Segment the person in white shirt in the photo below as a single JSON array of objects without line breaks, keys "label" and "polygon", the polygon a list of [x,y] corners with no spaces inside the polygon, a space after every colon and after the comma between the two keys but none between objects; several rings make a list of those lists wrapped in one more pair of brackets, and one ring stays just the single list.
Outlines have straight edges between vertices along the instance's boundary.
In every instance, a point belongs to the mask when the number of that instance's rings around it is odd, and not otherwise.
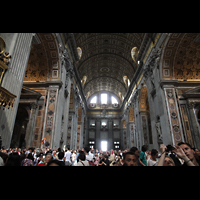
[{"label": "person in white shirt", "polygon": [[152,149],[150,158],[147,160],[147,166],[156,166],[159,160],[158,159],[158,151],[156,149]]},{"label": "person in white shirt", "polygon": [[94,156],[90,151],[90,148],[89,147],[85,147],[84,150],[84,152],[86,156],[86,160],[88,161],[92,161]]},{"label": "person in white shirt", "polygon": [[74,164],[76,161],[76,150],[74,150],[72,156],[72,166],[74,166]]},{"label": "person in white shirt", "polygon": [[71,162],[70,156],[71,158],[71,153],[69,149],[67,147],[67,152],[65,152],[65,157],[64,155],[65,162],[65,166],[70,166]]}]

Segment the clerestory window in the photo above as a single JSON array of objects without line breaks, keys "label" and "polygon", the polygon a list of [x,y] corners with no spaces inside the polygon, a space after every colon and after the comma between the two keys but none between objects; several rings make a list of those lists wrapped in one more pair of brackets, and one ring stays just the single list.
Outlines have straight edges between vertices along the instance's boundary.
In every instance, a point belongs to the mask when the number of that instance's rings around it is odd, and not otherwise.
[{"label": "clerestory window", "polygon": [[96,103],[97,101],[97,96],[96,96],[92,98],[90,103]]},{"label": "clerestory window", "polygon": [[101,104],[107,104],[107,94],[103,93],[101,95]]},{"label": "clerestory window", "polygon": [[111,101],[112,99],[112,104],[118,104],[118,102],[116,98],[112,96]]}]

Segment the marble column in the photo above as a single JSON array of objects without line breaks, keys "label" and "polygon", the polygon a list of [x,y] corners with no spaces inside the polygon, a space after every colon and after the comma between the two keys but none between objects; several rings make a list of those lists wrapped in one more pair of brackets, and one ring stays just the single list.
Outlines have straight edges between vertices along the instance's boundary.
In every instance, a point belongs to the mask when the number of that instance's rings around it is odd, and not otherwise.
[{"label": "marble column", "polygon": [[136,144],[135,141],[136,143],[135,136],[135,123],[133,122],[129,122],[129,126],[130,136],[130,148],[137,145],[134,144]]},{"label": "marble column", "polygon": [[73,149],[77,149],[77,132],[78,118],[78,108],[79,102],[76,100],[75,110],[74,121],[73,136],[73,145],[72,143]]},{"label": "marble column", "polygon": [[82,109],[81,115],[80,130],[80,136],[79,149],[83,148],[83,138],[84,128],[84,124],[85,112],[83,106]]},{"label": "marble column", "polygon": [[[150,119],[150,124],[148,124],[147,122],[147,126],[149,129],[149,133],[148,137],[149,139],[148,148],[151,149],[159,149],[158,140],[158,135],[156,129],[155,122],[156,124],[156,115],[159,116],[159,111],[160,107],[157,103],[157,100],[156,89],[151,82],[152,82],[152,77],[148,77],[147,79],[146,77],[146,82],[148,98],[149,108],[149,114],[147,115],[147,119],[151,118]],[[154,83],[156,87],[155,79],[154,82]],[[151,131],[150,129],[151,127]],[[149,126],[150,125],[150,128]]]},{"label": "marble column", "polygon": [[44,138],[45,137],[47,142],[49,142],[51,148],[54,148],[54,144],[55,128],[55,123],[57,108],[57,102],[59,86],[49,86],[49,88],[47,102],[45,114],[45,121],[43,129],[43,134],[42,138]]},{"label": "marble column", "polygon": [[[89,143],[88,139],[89,135],[89,119],[87,116],[85,119],[85,142],[84,140],[85,146],[83,148],[86,146],[88,146],[88,141]],[[97,143],[96,144],[97,146]]]},{"label": "marble column", "polygon": [[187,100],[187,104],[186,104],[188,108],[189,112],[189,116],[190,120],[191,130],[193,138],[194,145],[196,148],[200,148],[200,136],[199,127],[196,116],[194,115],[196,115],[195,112],[195,103],[189,100]]},{"label": "marble column", "polygon": [[96,140],[95,142],[96,144],[96,149],[100,150],[101,148],[101,146],[100,141],[101,143],[100,138],[100,133],[101,123],[100,119],[96,119],[96,125],[95,123],[96,127],[96,134],[95,132],[96,138],[95,136]]},{"label": "marble column", "polygon": [[[182,123],[181,125],[179,110],[176,97],[175,90],[173,86],[165,86],[164,88],[165,100],[167,104],[168,118],[170,125],[170,134],[168,131],[168,135],[171,135],[172,141],[171,145],[177,145],[178,143],[183,141],[184,142],[183,132],[182,129]],[[164,144],[170,144],[165,142],[165,136],[163,133],[163,140]]]},{"label": "marble column", "polygon": [[2,140],[2,146],[5,146],[5,148],[9,148],[13,132],[14,125],[20,97],[24,77],[28,61],[31,48],[32,37],[32,33],[20,33],[16,34],[14,33],[12,34],[5,34],[1,35],[5,41],[7,45],[8,43],[8,48],[5,50],[7,51],[11,54],[12,58],[10,59],[9,68],[6,72],[3,79],[1,87],[2,86],[3,87],[12,93],[17,96],[14,103],[13,110],[9,109],[1,110],[0,113],[0,127],[4,127],[5,128],[0,128],[1,132]]},{"label": "marble column", "polygon": [[[69,91],[66,91],[65,85],[66,84],[62,84],[58,91],[57,103],[57,107],[55,115],[55,133],[53,143],[52,145],[54,149],[57,149],[58,147],[63,148],[64,146],[65,137],[63,137],[67,135],[68,134],[64,134],[64,125],[66,121],[68,121],[66,117],[65,116],[65,101],[67,97],[65,94]],[[62,66],[62,68],[61,81],[64,83],[66,82],[66,70],[64,66]]]},{"label": "marble column", "polygon": [[[62,80],[64,84],[62,86],[61,90],[63,90],[61,95],[63,100],[62,103],[63,107],[60,107],[59,110],[62,110],[63,122],[62,127],[62,131],[61,135],[63,143],[62,144],[61,148],[63,148],[65,144],[65,146],[70,146],[71,134],[71,117],[69,111],[70,103],[71,89],[72,79],[74,75],[72,62],[71,61],[68,50],[65,48],[63,53],[62,53],[61,57],[63,68]],[[68,128],[69,122],[70,120],[70,125]]]},{"label": "marble column", "polygon": [[128,110],[125,115],[126,123],[126,140],[127,148],[130,148],[130,136],[129,123],[129,119]]},{"label": "marble column", "polygon": [[120,149],[123,150],[124,148],[124,144],[123,131],[123,127],[122,118],[120,115],[119,122],[120,136]]},{"label": "marble column", "polygon": [[29,122],[26,133],[26,139],[25,137],[26,143],[26,147],[28,147],[32,146],[33,136],[34,138],[34,132],[36,120],[37,115],[38,105],[34,103],[31,103],[31,110]]},{"label": "marble column", "polygon": [[[73,111],[69,111],[69,115],[68,130],[68,135],[70,132],[70,149],[73,149],[74,145],[74,126],[75,112]],[[68,141],[67,142],[68,144]]]},{"label": "marble column", "polygon": [[63,134],[63,138],[64,142],[63,145],[67,145],[67,139],[68,129],[68,125],[69,119],[68,121],[69,115],[70,99],[71,91],[70,93],[71,89],[71,80],[72,79],[68,78],[68,83],[66,89],[68,92],[68,96],[67,94],[65,98],[64,109],[64,117],[65,121],[64,119],[63,132],[64,130]]},{"label": "marble column", "polygon": [[[54,107],[55,105],[54,113],[51,117],[54,115],[54,118],[52,122],[52,139],[51,146],[53,149],[57,149],[60,145],[61,133],[61,128],[63,112],[63,103],[64,99],[63,92],[60,88],[59,90],[59,86],[54,86],[56,87],[52,87],[52,89],[54,88],[57,92],[57,96],[55,98],[55,102]],[[52,103],[51,106],[53,105]],[[49,119],[51,119],[50,117]]]},{"label": "marble column", "polygon": [[114,143],[113,138],[113,120],[112,119],[108,119],[108,150],[113,149],[114,145],[114,144],[113,141]]},{"label": "marble column", "polygon": [[142,137],[143,143],[143,144],[148,146],[148,149],[151,149],[149,146],[150,143],[149,134],[148,117],[148,111],[140,111],[141,123],[142,124],[141,128],[143,139]]},{"label": "marble column", "polygon": [[136,147],[140,150],[141,150],[141,146],[143,145],[142,141],[141,130],[141,122],[139,110],[139,107],[138,94],[140,90],[138,89],[135,94],[133,98],[134,113],[135,123],[135,131],[136,143]]},{"label": "marble column", "polygon": [[77,145],[77,133],[78,117],[78,108],[80,104],[80,99],[76,88],[74,94],[74,99],[75,103],[74,112],[72,114],[73,121],[72,125],[71,136],[71,143],[72,149],[76,149]]}]

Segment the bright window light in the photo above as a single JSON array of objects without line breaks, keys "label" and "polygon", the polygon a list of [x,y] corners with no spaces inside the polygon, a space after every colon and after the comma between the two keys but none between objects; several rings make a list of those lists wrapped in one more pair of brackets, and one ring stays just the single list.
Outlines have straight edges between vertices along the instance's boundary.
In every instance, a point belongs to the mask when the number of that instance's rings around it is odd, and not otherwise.
[{"label": "bright window light", "polygon": [[90,103],[96,103],[97,100],[97,96],[96,96],[92,98]]},{"label": "bright window light", "polygon": [[102,95],[101,93],[101,104],[107,104],[107,94],[103,93]]},{"label": "bright window light", "polygon": [[102,126],[106,126],[106,122],[102,122]]},{"label": "bright window light", "polygon": [[107,151],[107,141],[101,141],[101,150],[103,151]]},{"label": "bright window light", "polygon": [[118,102],[116,98],[112,96],[112,104],[118,104]]}]

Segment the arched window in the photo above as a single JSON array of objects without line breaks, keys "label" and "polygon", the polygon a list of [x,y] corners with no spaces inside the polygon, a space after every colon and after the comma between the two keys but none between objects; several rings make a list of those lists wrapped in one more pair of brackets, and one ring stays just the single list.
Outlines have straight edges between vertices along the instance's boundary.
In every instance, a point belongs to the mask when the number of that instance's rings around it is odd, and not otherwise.
[{"label": "arched window", "polygon": [[107,104],[107,94],[106,93],[102,93],[101,96],[101,104]]},{"label": "arched window", "polygon": [[118,101],[117,100],[113,95],[111,99],[112,100],[112,104],[118,104]]},{"label": "arched window", "polygon": [[90,103],[96,103],[97,99],[97,96],[95,96],[91,99]]},{"label": "arched window", "polygon": [[113,96],[111,97],[112,105],[115,109],[116,108],[118,107],[118,103],[117,99]]}]

